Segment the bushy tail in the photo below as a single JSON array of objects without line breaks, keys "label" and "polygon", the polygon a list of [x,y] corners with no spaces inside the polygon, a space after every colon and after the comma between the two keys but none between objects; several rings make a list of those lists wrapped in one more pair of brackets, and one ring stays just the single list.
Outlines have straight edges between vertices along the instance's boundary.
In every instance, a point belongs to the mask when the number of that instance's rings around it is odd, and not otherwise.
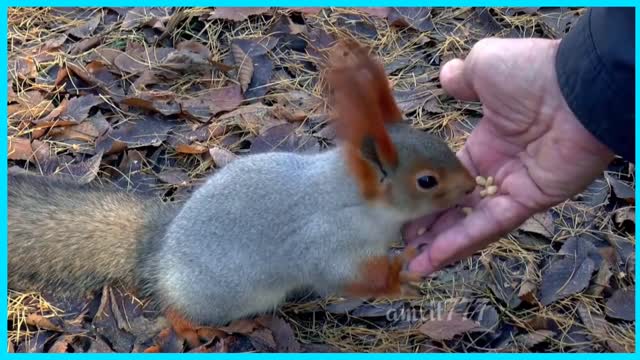
[{"label": "bushy tail", "polygon": [[119,283],[128,287],[137,286],[135,273],[144,252],[156,247],[153,243],[161,241],[163,233],[176,212],[176,206],[164,204],[159,198],[146,197],[96,185],[79,185],[68,180],[30,175],[10,175],[8,181],[8,285],[11,290],[47,290],[66,293],[81,293],[98,288],[108,283]]}]

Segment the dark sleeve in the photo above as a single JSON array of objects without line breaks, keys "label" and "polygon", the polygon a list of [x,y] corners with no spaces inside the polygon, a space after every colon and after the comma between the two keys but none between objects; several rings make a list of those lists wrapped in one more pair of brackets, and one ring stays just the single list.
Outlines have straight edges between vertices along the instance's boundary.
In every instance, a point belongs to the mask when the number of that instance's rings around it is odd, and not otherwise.
[{"label": "dark sleeve", "polygon": [[591,133],[618,155],[634,163],[635,135],[635,8],[593,8],[588,10],[561,41],[556,58],[556,70],[561,90],[569,106],[576,116]]}]

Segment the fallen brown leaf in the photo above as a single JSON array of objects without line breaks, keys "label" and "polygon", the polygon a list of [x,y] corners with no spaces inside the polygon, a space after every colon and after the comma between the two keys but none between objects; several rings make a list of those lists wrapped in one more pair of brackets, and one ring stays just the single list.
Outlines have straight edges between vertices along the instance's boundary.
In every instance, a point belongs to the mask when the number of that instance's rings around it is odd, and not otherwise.
[{"label": "fallen brown leaf", "polygon": [[271,330],[276,346],[276,352],[300,352],[301,348],[290,325],[281,318],[274,316],[264,316],[257,319],[256,321],[263,326]]},{"label": "fallen brown leaf", "polygon": [[216,167],[221,168],[225,166],[237,158],[239,157],[232,152],[224,148],[216,146],[208,150],[213,160],[216,165]]},{"label": "fallen brown leaf", "polygon": [[395,26],[410,27],[416,30],[423,32],[429,31],[434,29],[431,17],[431,8],[427,7],[395,7],[391,8],[387,17],[389,23]]},{"label": "fallen brown leaf", "polygon": [[8,69],[10,73],[15,72],[18,79],[22,80],[31,78],[35,78],[37,75],[37,69],[36,64],[32,57],[20,57],[11,59],[9,59],[8,64]]},{"label": "fallen brown leaf", "polygon": [[64,45],[68,38],[66,34],[59,34],[50,39],[45,42],[43,46],[43,50],[49,51],[58,49]]},{"label": "fallen brown leaf", "polygon": [[64,330],[60,326],[56,325],[49,319],[41,315],[34,313],[30,313],[25,320],[28,325],[34,326],[40,329],[48,330],[52,331],[61,332]]},{"label": "fallen brown leaf", "polygon": [[201,93],[194,97],[183,97],[178,100],[182,107],[183,112],[202,122],[206,122],[219,113],[236,109],[244,100],[240,85],[232,85],[220,88],[209,89]]},{"label": "fallen brown leaf", "polygon": [[202,154],[206,152],[207,152],[208,148],[206,146],[199,144],[189,144],[179,143],[174,146],[175,150],[179,153],[186,154]]},{"label": "fallen brown leaf", "polygon": [[617,289],[610,298],[606,301],[606,315],[612,318],[620,319],[628,321],[635,321],[635,287],[631,287],[626,289]]},{"label": "fallen brown leaf", "polygon": [[556,334],[554,331],[546,330],[539,330],[524,334],[518,335],[515,339],[517,344],[524,346],[526,348],[530,348],[541,343],[550,338],[553,339]]},{"label": "fallen brown leaf", "polygon": [[71,55],[78,55],[83,53],[97,46],[102,42],[103,38],[99,36],[92,36],[94,37],[87,38],[75,43],[69,47],[68,53]]},{"label": "fallen brown leaf", "polygon": [[33,152],[31,142],[28,138],[18,137],[8,136],[8,160],[30,160],[33,155]]},{"label": "fallen brown leaf", "polygon": [[179,114],[182,110],[180,104],[176,101],[176,97],[175,93],[168,91],[142,91],[124,98],[120,103],[124,105],[140,108],[145,110],[159,113],[166,116]]},{"label": "fallen brown leaf", "polygon": [[190,181],[188,174],[184,170],[180,169],[170,169],[168,170],[164,170],[157,174],[157,177],[162,181],[169,184],[174,185],[178,185],[182,186],[187,185]]},{"label": "fallen brown leaf", "polygon": [[451,314],[446,314],[440,319],[427,320],[425,323],[420,326],[418,330],[423,334],[432,339],[440,341],[443,340],[450,340],[457,336],[480,328],[479,324],[472,320],[464,317],[458,313],[449,313]]},{"label": "fallen brown leaf", "polygon": [[249,18],[249,16],[261,15],[269,12],[270,8],[268,7],[218,7],[208,15],[208,20],[217,19],[223,19],[227,20],[236,21],[236,22],[245,20]]},{"label": "fallen brown leaf", "polygon": [[59,118],[62,114],[67,112],[67,109],[69,105],[69,102],[67,98],[64,98],[59,105],[48,114],[44,117],[33,121],[33,123],[37,125],[37,128],[47,128],[55,126],[62,126],[76,124],[75,120],[60,120]]},{"label": "fallen brown leaf", "polygon": [[102,20],[102,16],[101,12],[99,12],[91,18],[85,21],[80,25],[76,27],[69,30],[68,32],[69,34],[82,39],[92,35]]},{"label": "fallen brown leaf", "polygon": [[321,7],[289,7],[284,9],[295,12],[299,12],[303,14],[312,15],[318,14],[323,8]]},{"label": "fallen brown leaf", "polygon": [[386,18],[389,14],[391,10],[391,8],[387,7],[358,7],[357,10],[361,12],[365,13],[371,16],[382,18]]},{"label": "fallen brown leaf", "polygon": [[260,326],[255,319],[242,319],[231,322],[228,326],[220,327],[219,330],[223,331],[229,334],[234,334],[234,333],[246,335],[251,333]]},{"label": "fallen brown leaf", "polygon": [[291,123],[284,123],[286,124],[277,125],[266,129],[252,141],[250,149],[251,153],[259,153],[278,150],[279,151],[302,152],[316,152],[320,150],[318,140],[314,137],[307,134],[297,134],[296,131],[299,126]]},{"label": "fallen brown leaf", "polygon": [[96,151],[103,151],[106,153],[111,152],[115,142],[123,144],[129,148],[134,148],[152,145],[153,146],[159,146],[167,137],[169,132],[175,127],[175,123],[160,118],[147,116],[141,119],[131,120],[109,133],[107,137],[100,139],[103,141],[97,141],[96,147]]},{"label": "fallen brown leaf", "polygon": [[519,229],[523,231],[540,235],[548,238],[553,240],[555,229],[554,221],[550,212],[544,212],[542,213],[538,213],[534,215],[528,219],[521,225]]},{"label": "fallen brown leaf", "polygon": [[68,175],[75,181],[80,184],[86,184],[92,181],[97,176],[99,169],[100,164],[103,156],[103,152],[99,152],[84,162],[68,164],[62,168],[62,173]]},{"label": "fallen brown leaf", "polygon": [[596,251],[594,246],[587,239],[580,237],[575,237],[567,240],[559,252],[560,257],[552,261],[550,265],[543,273],[540,291],[540,302],[544,305],[548,305],[558,300],[585,290],[589,284],[595,265],[594,260],[588,256]]},{"label": "fallen brown leaf", "polygon": [[622,199],[626,201],[631,204],[635,204],[635,190],[628,184],[613,176],[608,173],[605,173],[605,177],[611,186],[617,198]]},{"label": "fallen brown leaf", "polygon": [[133,29],[137,27],[146,26],[153,27],[159,30],[164,31],[163,21],[167,21],[174,9],[173,8],[151,7],[138,7],[134,8],[128,8],[122,24],[122,29],[125,30]]},{"label": "fallen brown leaf", "polygon": [[93,107],[103,103],[104,101],[100,96],[92,95],[87,95],[85,96],[75,97],[70,100],[69,101],[66,107],[60,114],[58,118],[63,121],[70,121],[74,123],[80,123],[85,120],[88,116],[90,111]]},{"label": "fallen brown leaf", "polygon": [[252,79],[254,70],[253,61],[237,44],[231,44],[231,51],[234,58],[235,63],[238,68],[238,80],[242,88],[242,93],[246,92]]}]

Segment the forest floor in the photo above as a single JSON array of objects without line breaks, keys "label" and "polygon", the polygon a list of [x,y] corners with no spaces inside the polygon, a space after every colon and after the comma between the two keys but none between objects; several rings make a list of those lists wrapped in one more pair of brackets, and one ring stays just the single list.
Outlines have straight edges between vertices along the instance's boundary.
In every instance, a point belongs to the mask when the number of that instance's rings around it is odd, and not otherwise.
[{"label": "forest floor", "polygon": [[[488,36],[557,38],[570,29],[584,9],[550,8],[217,8],[11,8],[8,15],[8,100],[9,172],[32,171],[48,176],[71,176],[80,183],[107,182],[127,190],[155,194],[171,200],[183,199],[207,176],[237,157],[270,150],[317,152],[334,145],[335,132],[330,124],[319,78],[322,53],[334,40],[349,34],[373,49],[392,81],[396,99],[408,120],[417,128],[437,134],[458,150],[482,115],[481,104],[453,100],[441,89],[438,77],[440,66],[452,58],[465,56],[476,41]],[[635,349],[635,182],[632,165],[617,159],[584,193],[528,220],[523,226],[470,258],[435,273],[420,286],[421,295],[397,300],[301,299],[288,303],[271,315],[232,323],[221,332],[202,328],[203,346],[187,350],[154,309],[116,287],[107,287],[83,299],[61,299],[54,294],[9,292],[9,350],[13,352],[138,352],[150,350],[212,352],[273,351],[326,352],[629,352]]]}]

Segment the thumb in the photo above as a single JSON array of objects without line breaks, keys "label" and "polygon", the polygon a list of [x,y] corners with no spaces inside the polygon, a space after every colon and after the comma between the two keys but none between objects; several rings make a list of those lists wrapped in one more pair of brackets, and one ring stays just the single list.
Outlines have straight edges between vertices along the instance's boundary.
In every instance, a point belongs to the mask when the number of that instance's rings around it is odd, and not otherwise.
[{"label": "thumb", "polygon": [[465,64],[464,60],[458,59],[453,59],[445,64],[441,70],[440,75],[440,81],[445,91],[449,94],[460,100],[467,101],[478,101],[478,97],[469,79],[465,74]]}]

